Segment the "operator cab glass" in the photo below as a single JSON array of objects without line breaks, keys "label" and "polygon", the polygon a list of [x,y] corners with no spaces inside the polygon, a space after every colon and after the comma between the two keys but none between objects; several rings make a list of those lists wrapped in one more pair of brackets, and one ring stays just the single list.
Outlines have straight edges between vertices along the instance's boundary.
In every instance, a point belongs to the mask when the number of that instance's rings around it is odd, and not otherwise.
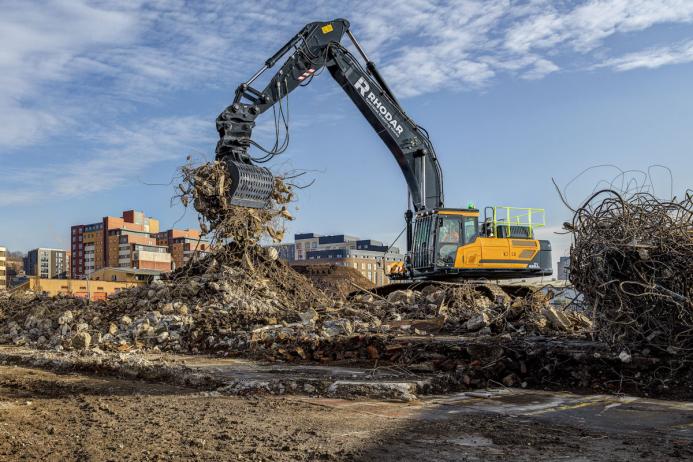
[{"label": "operator cab glass", "polygon": [[458,247],[474,242],[478,235],[478,216],[473,209],[473,214],[461,213],[457,211],[448,213],[430,212],[417,216],[414,228],[411,257],[414,268],[425,271],[431,270],[435,267],[450,268],[454,267]]},{"label": "operator cab glass", "polygon": [[441,267],[454,267],[457,250],[460,246],[468,244],[474,241],[478,235],[478,218],[474,216],[452,215],[442,214],[437,216],[438,233],[436,259],[436,266]]}]

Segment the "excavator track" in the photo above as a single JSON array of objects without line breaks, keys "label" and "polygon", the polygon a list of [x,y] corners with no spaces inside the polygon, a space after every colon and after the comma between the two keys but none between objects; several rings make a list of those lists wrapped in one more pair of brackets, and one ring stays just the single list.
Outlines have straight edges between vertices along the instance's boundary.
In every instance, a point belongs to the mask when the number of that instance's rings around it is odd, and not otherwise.
[{"label": "excavator track", "polygon": [[485,280],[470,280],[448,281],[422,280],[424,281],[402,281],[373,288],[367,291],[363,290],[355,290],[349,295],[352,296],[368,292],[382,297],[386,297],[393,292],[400,290],[415,290],[420,291],[429,286],[451,287],[458,286],[474,287],[477,291],[482,292],[494,299],[506,300],[517,297],[523,297],[533,293],[555,285],[556,281],[548,281],[533,283],[507,283]]}]

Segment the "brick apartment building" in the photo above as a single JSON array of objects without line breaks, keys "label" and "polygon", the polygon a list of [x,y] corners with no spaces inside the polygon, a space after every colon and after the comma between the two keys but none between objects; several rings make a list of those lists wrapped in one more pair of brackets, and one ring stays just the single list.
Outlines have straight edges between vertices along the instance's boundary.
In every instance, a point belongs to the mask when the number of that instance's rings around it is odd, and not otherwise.
[{"label": "brick apartment building", "polygon": [[61,249],[41,248],[37,248],[29,251],[23,261],[24,270],[27,275],[33,276],[37,276],[44,279],[65,279],[69,277],[70,273],[70,260],[71,252]]},{"label": "brick apartment building", "polygon": [[[160,232],[158,220],[145,216],[143,212],[132,210],[123,212],[121,217],[106,216],[98,223],[71,226],[71,241],[72,257],[71,274],[74,279],[83,278],[102,268],[128,268],[143,269],[167,272],[185,262],[187,239],[194,239],[188,236],[196,235],[199,242],[199,233],[189,230],[172,230]],[[179,261],[174,261],[173,254],[180,255]],[[166,235],[166,239],[158,237]],[[168,239],[169,234],[172,238]]]},{"label": "brick apartment building", "polygon": [[201,257],[207,254],[210,245],[208,241],[201,239],[199,230],[187,230],[171,229],[156,234],[157,245],[162,246],[166,246],[172,258],[172,270],[181,267],[188,263],[193,256]]},{"label": "brick apartment building", "polygon": [[389,279],[386,274],[388,266],[397,261],[404,261],[404,255],[395,247],[389,248],[381,242],[369,239],[360,239],[356,237],[347,235],[336,235],[322,236],[312,233],[295,234],[295,252],[293,264],[297,265],[310,264],[334,264],[340,266],[346,266],[354,268],[376,285],[381,285],[389,283]]},{"label": "brick apartment building", "polygon": [[0,290],[4,290],[7,286],[6,267],[6,257],[7,251],[5,247],[0,247]]}]

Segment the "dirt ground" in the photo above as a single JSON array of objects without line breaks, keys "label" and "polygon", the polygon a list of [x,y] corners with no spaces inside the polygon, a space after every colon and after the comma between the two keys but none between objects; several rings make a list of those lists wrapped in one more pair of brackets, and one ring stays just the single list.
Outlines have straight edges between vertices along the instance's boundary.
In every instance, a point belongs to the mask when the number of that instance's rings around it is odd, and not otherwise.
[{"label": "dirt ground", "polygon": [[507,460],[510,456],[514,460],[684,460],[693,457],[692,440],[658,432],[600,431],[524,417],[483,412],[458,412],[406,403],[334,400],[299,397],[230,397],[162,384],[80,375],[62,375],[23,367],[0,366],[0,460],[308,460]]}]

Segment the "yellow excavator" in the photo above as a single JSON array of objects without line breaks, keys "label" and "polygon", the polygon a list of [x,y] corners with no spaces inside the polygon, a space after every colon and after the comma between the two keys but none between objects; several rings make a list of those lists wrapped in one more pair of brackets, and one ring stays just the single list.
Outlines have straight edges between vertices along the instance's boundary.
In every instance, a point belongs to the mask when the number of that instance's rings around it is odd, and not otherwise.
[{"label": "yellow excavator", "polygon": [[[234,101],[218,116],[216,124],[220,139],[216,148],[216,158],[227,166],[233,182],[229,200],[232,205],[257,208],[266,207],[273,187],[273,176],[268,169],[259,165],[286,150],[288,144],[288,94],[299,86],[306,86],[325,68],[342,88],[390,150],[401,169],[408,187],[410,208],[405,212],[407,256],[405,261],[390,267],[390,278],[407,280],[476,279],[480,278],[497,279],[525,278],[552,274],[551,247],[548,241],[535,239],[535,229],[545,225],[545,214],[541,208],[486,207],[482,220],[479,210],[472,206],[457,209],[444,207],[442,171],[427,131],[410,118],[351,32],[349,22],[343,18],[330,21],[309,23],[272,56],[251,78],[236,89]],[[273,108],[278,140],[271,149],[264,148],[251,139],[256,117]],[[252,83],[287,54],[286,59],[262,91],[253,87]],[[346,34],[365,63],[365,67],[341,42]],[[252,157],[248,151],[251,145],[265,152],[259,157]],[[287,132],[284,142],[280,142],[279,129],[282,123]]]}]

